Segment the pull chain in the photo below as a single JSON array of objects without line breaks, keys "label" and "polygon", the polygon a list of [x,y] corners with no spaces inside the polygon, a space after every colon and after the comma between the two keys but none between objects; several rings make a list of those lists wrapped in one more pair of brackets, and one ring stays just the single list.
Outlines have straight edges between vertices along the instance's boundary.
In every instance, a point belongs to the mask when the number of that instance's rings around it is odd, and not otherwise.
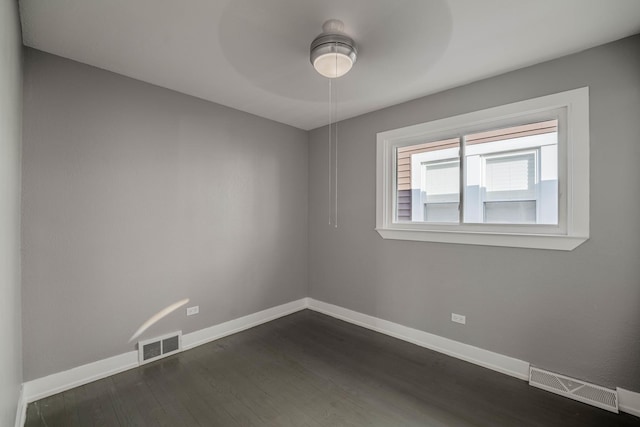
[{"label": "pull chain", "polygon": [[[334,227],[338,229],[338,116],[338,91],[336,86],[336,92],[334,98],[334,117],[335,125],[334,123],[335,133],[335,208]],[[337,55],[336,58],[336,76],[338,71],[337,60]],[[337,43],[336,48],[337,50]]]},{"label": "pull chain", "polygon": [[328,193],[329,207],[329,220],[328,222],[331,227],[332,223],[332,187],[331,183],[332,169],[332,108],[332,80],[333,79],[329,78],[329,111],[328,140],[328,152],[329,156],[328,167],[328,179],[329,183],[328,187],[329,191]]},{"label": "pull chain", "polygon": [[[328,140],[329,172],[328,176],[329,188],[329,225],[338,228],[338,135],[337,112],[337,88],[333,86],[332,81],[333,79],[329,77],[329,109]],[[338,62],[336,55],[335,60],[335,76],[338,72]],[[335,46],[337,52],[337,42]],[[335,135],[335,141],[332,141]],[[332,172],[332,166],[335,168]],[[331,151],[335,148],[335,152]],[[332,186],[332,178],[334,182]],[[335,94],[333,93],[335,89]]]}]

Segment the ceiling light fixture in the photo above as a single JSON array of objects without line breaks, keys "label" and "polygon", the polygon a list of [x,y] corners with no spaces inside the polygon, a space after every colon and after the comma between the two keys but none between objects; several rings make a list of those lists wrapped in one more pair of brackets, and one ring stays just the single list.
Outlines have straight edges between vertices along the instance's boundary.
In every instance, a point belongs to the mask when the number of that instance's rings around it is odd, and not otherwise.
[{"label": "ceiling light fixture", "polygon": [[351,69],[357,58],[357,49],[354,41],[350,37],[343,33],[344,25],[340,20],[331,19],[325,22],[322,27],[324,32],[316,37],[311,44],[310,49],[310,61],[318,73],[327,78],[337,78],[343,76]]}]

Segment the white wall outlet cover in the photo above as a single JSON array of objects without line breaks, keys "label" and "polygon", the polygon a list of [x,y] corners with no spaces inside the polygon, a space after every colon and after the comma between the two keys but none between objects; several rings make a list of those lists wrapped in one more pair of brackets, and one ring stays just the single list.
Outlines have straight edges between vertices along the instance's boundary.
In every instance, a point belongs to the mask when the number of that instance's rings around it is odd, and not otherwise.
[{"label": "white wall outlet cover", "polygon": [[195,306],[191,307],[188,307],[187,310],[187,316],[189,316],[194,315],[199,313],[199,306]]},{"label": "white wall outlet cover", "polygon": [[451,321],[454,322],[462,324],[466,324],[466,317],[467,316],[454,313],[452,313],[451,316]]}]

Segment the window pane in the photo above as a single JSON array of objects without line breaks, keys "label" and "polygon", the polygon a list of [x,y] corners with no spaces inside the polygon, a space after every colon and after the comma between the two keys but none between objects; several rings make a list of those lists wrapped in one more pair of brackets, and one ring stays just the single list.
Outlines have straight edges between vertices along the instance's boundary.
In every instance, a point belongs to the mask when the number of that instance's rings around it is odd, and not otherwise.
[{"label": "window pane", "polygon": [[507,201],[505,202],[485,202],[484,204],[485,222],[490,223],[515,224],[531,224],[536,223],[536,201]]},{"label": "window pane", "polygon": [[524,153],[524,154],[486,158],[485,163],[485,185],[487,197],[498,198],[515,198],[520,194],[524,193],[530,196],[534,196],[536,176],[535,157],[535,152]]},{"label": "window pane", "polygon": [[425,222],[436,222],[440,223],[455,222],[457,223],[459,219],[459,203],[425,203]]},{"label": "window pane", "polygon": [[425,170],[423,171],[424,181],[423,188],[426,194],[427,202],[457,202],[459,199],[459,161],[453,161],[424,163]]},{"label": "window pane", "polygon": [[[457,138],[404,146],[397,149],[396,178],[397,185],[396,194],[396,217],[398,222],[459,222],[459,154],[460,142]],[[443,208],[439,211],[448,213],[436,213],[425,205],[433,203],[444,203],[456,208]]]},{"label": "window pane", "polygon": [[475,223],[558,224],[558,120],[550,120],[482,132],[465,136],[465,158],[466,174],[464,208],[464,223]]}]

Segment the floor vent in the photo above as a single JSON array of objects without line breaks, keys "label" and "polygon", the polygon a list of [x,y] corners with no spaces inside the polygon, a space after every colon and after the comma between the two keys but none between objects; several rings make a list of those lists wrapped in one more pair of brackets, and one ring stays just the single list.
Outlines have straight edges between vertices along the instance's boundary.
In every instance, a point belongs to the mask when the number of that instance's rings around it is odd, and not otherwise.
[{"label": "floor vent", "polygon": [[180,331],[150,339],[138,342],[139,363],[144,364],[164,357],[179,352],[182,348],[182,335],[181,331]]},{"label": "floor vent", "polygon": [[529,385],[539,388],[594,406],[613,412],[618,413],[618,397],[616,391],[575,379],[536,368],[530,367]]}]

